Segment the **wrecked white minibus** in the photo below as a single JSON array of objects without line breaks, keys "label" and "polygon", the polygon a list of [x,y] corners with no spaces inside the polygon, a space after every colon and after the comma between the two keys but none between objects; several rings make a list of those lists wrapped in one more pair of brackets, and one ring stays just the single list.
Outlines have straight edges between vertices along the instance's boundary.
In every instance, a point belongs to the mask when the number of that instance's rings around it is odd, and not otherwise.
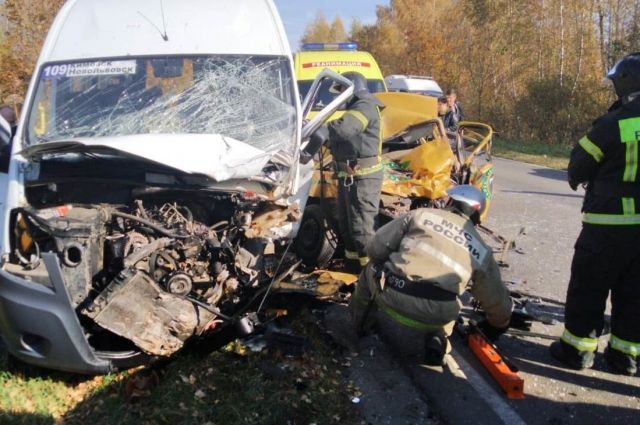
[{"label": "wrecked white minibus", "polygon": [[[252,326],[247,315],[276,272],[283,249],[294,235],[307,195],[311,169],[299,163],[301,143],[353,92],[350,88],[303,128],[302,109],[295,82],[291,52],[278,13],[271,0],[130,0],[126,1],[69,0],[52,25],[37,64],[15,138],[0,132],[9,169],[0,170],[0,247],[2,258],[0,273],[0,334],[10,353],[29,364],[82,373],[103,373],[173,355],[191,338],[205,337],[228,325]],[[347,81],[328,71],[319,77]]]}]

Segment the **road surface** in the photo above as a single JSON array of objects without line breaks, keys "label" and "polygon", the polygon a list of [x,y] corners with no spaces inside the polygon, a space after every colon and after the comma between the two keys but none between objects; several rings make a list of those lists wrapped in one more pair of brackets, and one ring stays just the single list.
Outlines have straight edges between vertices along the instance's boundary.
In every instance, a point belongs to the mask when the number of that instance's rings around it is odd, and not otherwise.
[{"label": "road surface", "polygon": [[[609,373],[600,353],[593,369],[581,372],[563,369],[548,353],[549,339],[502,336],[498,345],[516,363],[525,382],[525,400],[508,400],[456,334],[451,338],[454,347],[449,365],[444,368],[430,368],[419,364],[422,342],[420,336],[385,321],[380,333],[397,351],[405,370],[443,423],[454,424],[542,424],[551,425],[574,424],[640,424],[640,377],[626,377]],[[575,240],[580,230],[580,209],[583,193],[569,190],[565,172],[508,160],[494,159],[496,166],[493,204],[486,225],[508,239],[515,239],[519,253],[511,252],[505,260],[510,266],[503,269],[503,278],[511,288],[564,302]],[[562,333],[563,307],[552,303],[546,305],[546,311],[558,321],[555,325],[534,324],[534,331],[556,336]],[[603,336],[599,350],[601,354],[607,340]]]}]

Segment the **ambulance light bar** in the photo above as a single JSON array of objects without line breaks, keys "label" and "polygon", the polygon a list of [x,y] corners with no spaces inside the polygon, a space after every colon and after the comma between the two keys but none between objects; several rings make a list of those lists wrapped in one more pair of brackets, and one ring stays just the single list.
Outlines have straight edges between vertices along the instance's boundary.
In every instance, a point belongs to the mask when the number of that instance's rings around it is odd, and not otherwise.
[{"label": "ambulance light bar", "polygon": [[344,42],[342,43],[304,43],[302,46],[302,50],[357,50],[357,43],[353,42]]}]

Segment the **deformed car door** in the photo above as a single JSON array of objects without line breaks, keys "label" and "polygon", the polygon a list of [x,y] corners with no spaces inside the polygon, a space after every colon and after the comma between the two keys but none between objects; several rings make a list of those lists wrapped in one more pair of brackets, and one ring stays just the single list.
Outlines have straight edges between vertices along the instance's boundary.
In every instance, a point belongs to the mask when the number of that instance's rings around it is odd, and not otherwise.
[{"label": "deformed car door", "polygon": [[323,81],[328,80],[339,83],[347,88],[332,101],[320,111],[310,120],[303,126],[301,139],[304,143],[332,114],[350,98],[353,93],[353,83],[349,80],[336,72],[327,68],[320,72],[317,76],[307,94],[303,102],[302,107],[303,118],[305,118],[310,111],[318,94],[318,91]]}]

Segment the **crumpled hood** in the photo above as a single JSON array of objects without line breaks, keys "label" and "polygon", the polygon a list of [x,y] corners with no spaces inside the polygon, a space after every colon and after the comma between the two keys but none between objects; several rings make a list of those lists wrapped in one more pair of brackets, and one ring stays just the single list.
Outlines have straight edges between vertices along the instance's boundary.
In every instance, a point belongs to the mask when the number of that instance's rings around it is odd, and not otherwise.
[{"label": "crumpled hood", "polygon": [[189,174],[200,174],[208,176],[218,182],[233,179],[249,178],[259,175],[266,164],[275,154],[261,150],[235,139],[215,134],[146,134],[116,137],[78,138],[68,141],[44,142],[24,149],[18,153],[26,158],[30,158],[53,152],[80,152],[90,148],[100,148],[111,149],[173,168]]}]

